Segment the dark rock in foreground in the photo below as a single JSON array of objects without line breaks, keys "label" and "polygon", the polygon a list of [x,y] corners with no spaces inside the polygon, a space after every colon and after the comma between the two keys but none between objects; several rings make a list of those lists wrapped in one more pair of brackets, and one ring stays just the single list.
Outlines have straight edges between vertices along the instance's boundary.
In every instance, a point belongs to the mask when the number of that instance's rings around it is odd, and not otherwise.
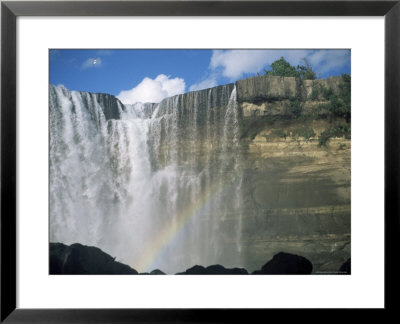
[{"label": "dark rock in foreground", "polygon": [[350,258],[340,267],[339,272],[341,274],[351,274],[351,258]]},{"label": "dark rock in foreground", "polygon": [[[115,261],[115,259],[98,248],[89,246],[85,246],[77,243],[69,246],[61,243],[50,243],[50,274],[94,274],[98,275],[115,274],[138,274],[138,272],[127,265]],[[279,274],[283,275],[290,274],[311,274],[313,270],[313,266],[310,261],[302,256],[281,252],[277,254],[260,269],[251,274]],[[218,264],[207,267],[196,265],[183,272],[175,273],[178,275],[248,275],[247,269],[241,268],[226,268],[221,265]],[[351,274],[351,259],[349,259],[339,268],[339,273],[344,274]],[[156,269],[148,273],[141,273],[141,275],[166,275],[163,271]]]},{"label": "dark rock in foreground", "polygon": [[273,259],[268,262],[263,266],[261,270],[254,271],[252,274],[311,274],[313,267],[311,262],[304,257],[287,253],[281,252],[275,255],[274,255]]},{"label": "dark rock in foreground", "polygon": [[70,247],[61,243],[50,243],[50,274],[95,274],[99,275],[106,274],[138,274],[138,272],[127,265],[117,262],[116,262],[114,258],[95,247],[86,246],[79,244],[72,244]]},{"label": "dark rock in foreground", "polygon": [[150,272],[151,273],[146,272],[142,273],[138,273],[141,275],[164,275],[166,274],[162,271],[158,269],[156,269]]},{"label": "dark rock in foreground", "polygon": [[149,273],[152,275],[164,275],[166,274],[162,271],[158,269],[156,269],[152,271]]},{"label": "dark rock in foreground", "polygon": [[205,268],[205,267],[198,265],[196,265],[191,268],[187,269],[185,272],[177,273],[177,275],[239,275],[248,274],[247,270],[242,268],[233,268],[229,269],[224,267],[220,265],[212,265]]}]

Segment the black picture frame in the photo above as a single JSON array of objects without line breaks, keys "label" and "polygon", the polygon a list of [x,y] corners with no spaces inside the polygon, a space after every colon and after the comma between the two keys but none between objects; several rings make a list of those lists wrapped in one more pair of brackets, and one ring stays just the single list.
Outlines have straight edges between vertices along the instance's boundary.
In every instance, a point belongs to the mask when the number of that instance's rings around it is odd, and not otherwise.
[{"label": "black picture frame", "polygon": [[[239,321],[249,323],[262,322],[275,314],[277,310],[243,309],[68,309],[16,309],[16,215],[17,203],[16,198],[17,182],[16,165],[17,161],[16,150],[17,137],[16,116],[16,20],[18,16],[384,16],[385,20],[385,309],[374,312],[380,317],[397,309],[396,293],[399,287],[399,281],[395,263],[398,255],[400,221],[399,216],[399,162],[400,150],[399,139],[400,113],[400,0],[394,1],[121,1],[86,2],[34,1],[1,1],[1,243],[1,322],[10,323],[134,323],[164,323],[235,322]],[[343,318],[330,310],[326,310],[339,320],[349,320],[348,315]],[[310,313],[299,310],[295,310],[299,316],[307,317]],[[364,271],[373,271],[375,257],[371,254],[371,268]],[[286,315],[280,315],[279,321],[284,320]]]}]

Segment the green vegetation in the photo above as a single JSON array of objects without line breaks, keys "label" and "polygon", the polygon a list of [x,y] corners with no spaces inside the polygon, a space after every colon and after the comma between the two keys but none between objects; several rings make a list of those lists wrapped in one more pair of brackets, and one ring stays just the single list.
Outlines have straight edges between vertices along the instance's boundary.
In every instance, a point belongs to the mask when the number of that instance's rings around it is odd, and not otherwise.
[{"label": "green vegetation", "polygon": [[321,87],[314,86],[313,88],[310,96],[311,100],[315,101],[319,99],[319,96],[322,90]]},{"label": "green vegetation", "polygon": [[317,85],[313,84],[313,88],[310,97],[311,100],[315,101],[320,99],[320,95],[322,95],[323,99],[328,100],[334,95],[333,89],[324,87],[324,86],[316,84]]},{"label": "green vegetation", "polygon": [[337,96],[332,89],[328,89],[324,87],[315,87],[315,91],[312,92],[311,97],[312,100],[316,100],[319,96],[321,92],[324,98],[324,99],[330,101],[326,104],[319,105],[319,111],[325,110],[328,112],[328,116],[330,119],[335,118],[345,118],[347,123],[349,123],[351,119],[351,77],[346,74],[342,74],[343,83],[339,85],[339,92]]},{"label": "green vegetation", "polygon": [[[341,75],[342,80],[336,88],[332,87],[328,88],[321,85],[324,82],[315,81],[312,87],[310,99],[316,101],[322,100],[322,104],[304,106],[305,102],[301,95],[297,97],[291,97],[287,102],[282,102],[283,106],[282,113],[269,116],[254,116],[244,119],[241,125],[242,134],[241,138],[253,139],[262,131],[275,124],[275,129],[271,131],[268,135],[264,135],[267,141],[273,139],[286,139],[290,136],[294,141],[303,138],[307,141],[317,136],[313,128],[309,126],[305,126],[309,120],[316,119],[323,119],[329,121],[330,125],[326,127],[318,137],[318,147],[326,147],[330,139],[336,137],[344,137],[348,140],[351,136],[351,130],[350,126],[351,118],[351,76],[346,74]],[[315,74],[310,65],[306,61],[304,65],[295,67],[290,65],[282,56],[280,59],[272,63],[270,71],[265,71],[265,75],[286,76],[290,76],[298,78],[302,80],[315,79]],[[345,150],[346,144],[342,143],[337,145],[339,150]],[[294,120],[297,128],[292,127]],[[282,110],[282,105],[277,107]],[[304,107],[307,107],[307,111],[305,111]],[[303,120],[306,124],[302,125]]]},{"label": "green vegetation", "polygon": [[341,98],[342,104],[343,117],[345,117],[347,122],[349,122],[351,117],[351,76],[347,74],[342,74],[342,76],[343,84],[340,84],[339,87],[340,88],[339,97]]},{"label": "green vegetation", "polygon": [[312,68],[306,59],[303,59],[305,65],[299,65],[297,66],[297,70],[299,73],[299,75],[300,79],[305,80],[312,80],[316,79],[316,74],[312,69]]},{"label": "green vegetation", "polygon": [[326,100],[331,100],[331,98],[336,97],[332,88],[320,87],[322,92],[323,98]]},{"label": "green vegetation", "polygon": [[241,138],[248,138],[252,140],[256,137],[258,133],[267,127],[272,125],[276,122],[275,121],[279,119],[279,117],[275,117],[263,116],[262,117],[254,119],[255,118],[244,119],[241,125]]},{"label": "green vegetation", "polygon": [[[302,126],[302,127],[296,129],[290,132],[290,137],[294,140],[298,139],[299,137],[303,137],[307,142],[313,137],[316,135],[314,131],[311,127],[306,126]],[[282,129],[275,129],[271,131],[271,133],[265,136],[266,140],[281,139],[286,139],[289,135],[286,129],[286,131]]]},{"label": "green vegetation", "polygon": [[297,119],[301,116],[302,110],[302,105],[300,100],[296,98],[290,98],[290,102],[289,106],[290,114],[292,118]]},{"label": "green vegetation", "polygon": [[286,61],[282,56],[280,59],[271,63],[271,70],[267,71],[268,70],[265,70],[265,74],[269,76],[276,76],[295,77],[299,77],[299,74],[295,67],[290,65],[290,63]]},{"label": "green vegetation", "polygon": [[[327,88],[320,85],[315,85],[312,90],[311,96],[311,100],[318,100],[322,96],[328,103],[319,106],[319,111],[326,110],[327,114],[319,117],[325,118],[327,117],[331,120],[335,118],[345,118],[346,122],[350,122],[351,116],[351,76],[347,74],[342,74],[343,83],[339,85],[339,91],[336,95],[332,88]],[[280,59],[272,63],[271,64],[271,70],[264,70],[266,75],[275,76],[296,77],[302,80],[314,80],[316,75],[309,63],[303,58],[304,65],[293,66],[282,57]],[[301,101],[297,98],[290,98],[290,115],[296,119],[300,117],[302,110],[302,106]]]},{"label": "green vegetation", "polygon": [[272,76],[296,77],[302,80],[314,80],[316,77],[316,75],[312,68],[306,59],[303,59],[305,65],[299,65],[296,67],[293,66],[282,57],[280,59],[271,63],[271,70],[264,70],[265,75]]},{"label": "green vegetation", "polygon": [[281,129],[276,129],[278,130],[274,130],[267,136],[266,137],[267,140],[277,138],[284,138],[286,141],[286,139],[288,135],[285,131]]},{"label": "green vegetation", "polygon": [[337,137],[341,137],[350,138],[351,134],[351,129],[349,125],[345,123],[338,122],[336,125],[329,128],[322,132],[319,137],[318,142],[319,140],[318,146],[320,147],[324,146],[326,147],[328,142],[330,138]]},{"label": "green vegetation", "polygon": [[302,137],[308,142],[310,139],[316,135],[312,127],[304,126],[303,127],[296,129],[292,132],[292,136],[293,138]]}]

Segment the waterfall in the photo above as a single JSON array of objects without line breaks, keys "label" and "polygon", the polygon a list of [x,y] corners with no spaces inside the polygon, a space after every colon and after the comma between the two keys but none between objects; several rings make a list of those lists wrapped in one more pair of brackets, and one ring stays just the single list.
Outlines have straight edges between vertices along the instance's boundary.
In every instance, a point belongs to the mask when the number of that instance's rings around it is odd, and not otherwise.
[{"label": "waterfall", "polygon": [[180,272],[196,264],[209,265],[218,263],[228,267],[242,266],[241,243],[242,220],[241,205],[242,162],[240,140],[240,112],[234,84],[226,85],[167,98],[158,104],[144,104],[124,105],[111,95],[69,91],[62,86],[50,86],[50,242],[77,243],[96,246],[139,271],[149,271],[158,268],[168,273]]}]

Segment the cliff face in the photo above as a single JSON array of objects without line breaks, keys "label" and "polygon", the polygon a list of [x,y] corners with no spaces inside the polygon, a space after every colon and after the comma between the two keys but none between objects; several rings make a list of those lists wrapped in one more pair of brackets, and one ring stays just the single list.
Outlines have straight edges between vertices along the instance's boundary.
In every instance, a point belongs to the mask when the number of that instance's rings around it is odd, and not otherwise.
[{"label": "cliff face", "polygon": [[[219,94],[216,98],[223,97],[220,87],[182,95],[174,98],[178,103],[178,141],[173,142],[178,156],[178,168],[185,169],[189,165],[195,165],[196,170],[204,170],[215,180],[223,173],[224,179],[235,179],[240,171],[240,203],[235,205],[238,198],[232,189],[224,198],[227,203],[220,212],[224,215],[217,226],[219,234],[218,244],[223,246],[217,260],[222,264],[242,266],[252,270],[260,267],[260,260],[271,258],[280,251],[303,255],[314,264],[314,271],[335,271],[350,257],[351,143],[349,134],[331,137],[327,143],[320,145],[319,137],[339,122],[347,126],[345,118],[330,116],[326,107],[331,101],[324,97],[324,91],[339,95],[343,81],[341,77],[332,77],[328,79],[302,81],[291,77],[270,77],[260,76],[236,82],[238,109],[237,124],[237,145],[224,146],[224,139],[228,100],[226,91],[231,92],[232,84],[225,91],[225,99],[218,102],[210,102],[207,93],[214,91]],[[161,143],[158,162],[166,160],[166,156],[171,153],[171,142],[166,135]],[[229,259],[237,248],[239,238],[242,258],[241,264],[231,264]],[[208,227],[207,222],[218,216],[218,208],[204,217],[201,226]],[[230,163],[227,167],[221,166],[221,152]],[[234,235],[239,225],[241,229],[239,237]],[[171,104],[170,98],[160,106]],[[163,108],[162,115],[168,112]],[[169,133],[164,129],[163,134]]]},{"label": "cliff face", "polygon": [[277,101],[295,97],[305,101],[311,99],[313,90],[322,87],[333,90],[335,93],[339,93],[339,86],[342,82],[342,77],[331,77],[327,79],[307,80],[303,80],[293,77],[265,76],[252,77],[245,79],[239,80],[236,82],[237,88],[237,101],[242,102]]},{"label": "cliff face", "polygon": [[[136,106],[123,105],[113,96],[69,92],[63,89],[51,87],[50,94],[55,120],[71,120],[54,128],[55,147],[70,146],[70,151],[56,151],[51,177],[61,179],[55,184],[68,180],[73,186],[83,177],[77,170],[77,181],[73,181],[75,161],[87,159],[94,171],[88,170],[83,187],[98,188],[99,200],[96,204],[77,192],[83,208],[75,208],[69,217],[76,219],[70,226],[71,232],[78,231],[80,236],[63,237],[65,224],[57,221],[57,210],[67,210],[64,206],[66,198],[52,200],[51,237],[58,241],[80,242],[79,238],[88,238],[91,233],[85,231],[86,223],[95,224],[101,239],[87,239],[83,244],[98,245],[108,253],[124,259],[140,258],[141,248],[134,252],[136,245],[154,246],[154,238],[179,234],[163,251],[164,263],[152,263],[153,267],[172,274],[195,264],[221,264],[227,267],[244,267],[251,272],[261,267],[264,262],[280,252],[302,255],[312,262],[315,272],[336,271],[350,256],[351,168],[351,148],[349,116],[342,112],[345,80],[339,76],[324,80],[301,80],[289,77],[272,77],[260,76],[213,88],[184,94],[165,99],[159,104],[148,104]],[[93,133],[73,136],[67,144],[59,130],[70,124],[75,127],[75,115],[64,117],[65,110],[58,108],[61,97],[72,102],[72,111],[87,105],[90,114],[85,123],[95,120],[102,135],[93,146]],[[73,150],[83,135],[87,137],[82,153],[73,159],[65,154]],[[124,241],[123,255],[115,248],[115,241]],[[142,119],[131,121],[130,112]],[[90,222],[83,221],[88,214],[94,215]],[[131,266],[143,272],[141,267],[132,261]],[[117,200],[119,208],[108,208]],[[60,195],[64,195],[66,185],[60,188]],[[126,221],[121,226],[114,219]],[[72,170],[65,174],[57,174],[64,170]],[[95,110],[90,103],[97,105]]]},{"label": "cliff face", "polygon": [[[261,255],[269,257],[280,251],[304,255],[315,265],[315,271],[335,271],[350,255],[351,159],[351,142],[348,136],[332,137],[327,145],[319,145],[318,138],[337,121],[347,124],[343,119],[331,120],[325,116],[323,107],[330,102],[322,96],[321,88],[339,95],[342,78],[333,77],[326,80],[302,81],[293,78],[271,77],[259,77],[237,81],[238,98],[243,114],[242,144],[245,164],[244,169],[243,194],[245,198],[243,209],[246,209],[243,233],[243,243],[248,264],[255,265]],[[293,98],[297,98],[301,111],[295,119],[290,109]]]},{"label": "cliff face", "polygon": [[[243,238],[244,246],[249,251],[246,255],[250,264],[257,264],[257,254],[269,257],[280,251],[301,254],[311,260],[317,271],[337,269],[339,264],[344,262],[350,255],[350,195],[351,163],[350,140],[343,138],[332,139],[327,148],[319,148],[314,138],[307,141],[302,138],[280,138],[268,140],[268,134],[278,129],[290,130],[300,125],[295,123],[287,124],[275,123],[271,128],[262,130],[254,139],[250,140],[246,150],[243,193],[245,200],[244,208],[246,217],[244,223]],[[319,121],[308,124],[317,132],[328,126],[324,122]]]},{"label": "cliff face", "polygon": [[[74,112],[77,110],[77,105],[81,105],[90,109],[91,109],[90,114],[97,114],[93,111],[95,107],[99,107],[102,110],[105,120],[117,119],[121,119],[121,113],[125,108],[123,104],[115,97],[111,95],[102,93],[97,94],[85,92],[70,91],[63,86],[58,86],[50,85],[49,89],[50,105],[54,105],[62,108],[63,104],[60,98],[63,98],[64,101],[68,100],[71,107]],[[79,103],[77,100],[78,97],[81,101]]]}]

